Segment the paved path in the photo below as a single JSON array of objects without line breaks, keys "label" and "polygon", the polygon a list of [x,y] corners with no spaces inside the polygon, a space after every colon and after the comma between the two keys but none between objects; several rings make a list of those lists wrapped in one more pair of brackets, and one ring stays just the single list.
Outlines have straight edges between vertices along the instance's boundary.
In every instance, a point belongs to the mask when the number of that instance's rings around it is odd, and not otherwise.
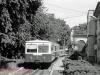
[{"label": "paved path", "polygon": [[54,63],[53,70],[64,70],[63,64],[62,61],[65,57],[59,57],[61,58],[57,58],[59,59]]},{"label": "paved path", "polygon": [[53,75],[63,75],[63,71],[54,70],[52,74]]},{"label": "paved path", "polygon": [[65,57],[59,57],[61,58],[57,58],[59,59],[54,63],[52,75],[63,75],[63,71],[64,69],[62,61]]}]

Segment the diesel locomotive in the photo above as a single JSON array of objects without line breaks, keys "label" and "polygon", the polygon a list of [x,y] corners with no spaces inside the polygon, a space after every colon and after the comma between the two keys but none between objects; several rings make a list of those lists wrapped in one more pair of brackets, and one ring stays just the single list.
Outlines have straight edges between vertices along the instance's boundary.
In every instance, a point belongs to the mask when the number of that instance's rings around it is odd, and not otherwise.
[{"label": "diesel locomotive", "polygon": [[25,52],[25,63],[38,63],[36,62],[41,63],[50,63],[56,58],[60,55],[60,52],[56,52],[58,49],[59,51],[59,44],[49,41],[43,40],[32,40],[30,41],[26,41]]}]

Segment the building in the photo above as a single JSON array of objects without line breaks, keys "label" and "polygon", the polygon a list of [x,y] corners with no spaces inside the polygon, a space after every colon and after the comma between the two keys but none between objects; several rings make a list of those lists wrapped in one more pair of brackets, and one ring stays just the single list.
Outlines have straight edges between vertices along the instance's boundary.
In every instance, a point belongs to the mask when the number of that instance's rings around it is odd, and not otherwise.
[{"label": "building", "polygon": [[74,34],[73,37],[75,42],[77,43],[81,40],[83,40],[86,44],[87,40],[87,34]]},{"label": "building", "polygon": [[96,7],[95,10],[90,10],[88,11],[87,22],[88,26],[87,27],[88,35],[87,33],[88,40],[87,38],[88,42],[88,48],[87,53],[89,62],[90,61],[97,61],[95,62],[100,63],[100,2],[98,2]]},{"label": "building", "polygon": [[87,57],[88,61],[93,62],[95,61],[95,52],[94,47],[96,43],[96,27],[95,23],[96,23],[94,18],[92,17],[94,12],[94,10],[89,10],[87,16],[87,45],[88,43],[86,54],[87,52]]},{"label": "building", "polygon": [[75,51],[76,50],[81,51],[85,44],[86,42],[87,44],[87,33],[86,32],[82,33],[78,34],[80,33],[74,33],[74,30],[72,30],[71,35],[71,40],[73,44],[72,47]]},{"label": "building", "polygon": [[78,51],[82,51],[82,50],[84,46],[87,42],[87,34],[75,34],[73,35],[74,41],[76,44],[78,48]]},{"label": "building", "polygon": [[95,10],[93,16],[97,17],[93,19],[95,19],[95,25],[94,25],[96,28],[96,40],[95,40],[97,45],[96,49],[95,47],[96,53],[95,54],[97,58],[97,61],[99,64],[100,60],[100,2],[98,2]]}]

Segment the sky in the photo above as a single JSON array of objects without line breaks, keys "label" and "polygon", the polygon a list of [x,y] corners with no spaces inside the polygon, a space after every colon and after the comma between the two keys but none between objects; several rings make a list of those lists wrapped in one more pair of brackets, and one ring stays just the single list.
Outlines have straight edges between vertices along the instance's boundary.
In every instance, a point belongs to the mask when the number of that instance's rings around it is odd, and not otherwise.
[{"label": "sky", "polygon": [[46,7],[47,13],[51,13],[55,14],[56,19],[57,18],[60,18],[65,20],[67,25],[69,25],[71,28],[75,26],[80,24],[87,23],[87,16],[88,10],[95,10],[95,9],[97,5],[97,4],[100,0],[43,0],[44,5],[43,3],[43,5]]}]

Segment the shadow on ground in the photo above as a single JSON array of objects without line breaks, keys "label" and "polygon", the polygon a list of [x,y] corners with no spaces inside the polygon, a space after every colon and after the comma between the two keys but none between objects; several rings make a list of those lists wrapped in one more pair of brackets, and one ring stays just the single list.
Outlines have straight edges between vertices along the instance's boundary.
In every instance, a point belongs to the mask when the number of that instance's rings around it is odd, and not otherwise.
[{"label": "shadow on ground", "polygon": [[38,69],[36,68],[44,69],[48,69],[51,65],[51,64],[57,60],[58,58],[55,59],[55,60],[50,63],[40,63],[42,64],[38,63],[37,64],[35,63],[29,63],[31,62],[27,63],[22,62],[24,63],[18,63],[17,66],[20,67],[24,67],[26,69]]},{"label": "shadow on ground", "polygon": [[43,64],[44,63],[40,64],[30,63],[20,63],[16,65],[19,67],[24,67],[26,69],[38,69],[36,68],[43,69],[48,69],[51,64],[49,63],[48,65],[47,63]]},{"label": "shadow on ground", "polygon": [[58,60],[56,59],[51,63],[40,63],[42,64],[36,63],[38,64],[31,63],[27,63],[23,62],[26,60],[22,59],[17,59],[14,61],[4,61],[6,60],[2,61],[1,60],[0,68],[2,69],[6,69],[10,68],[13,69],[23,67],[26,69],[38,69],[36,68],[44,69],[48,69],[54,61]]}]

